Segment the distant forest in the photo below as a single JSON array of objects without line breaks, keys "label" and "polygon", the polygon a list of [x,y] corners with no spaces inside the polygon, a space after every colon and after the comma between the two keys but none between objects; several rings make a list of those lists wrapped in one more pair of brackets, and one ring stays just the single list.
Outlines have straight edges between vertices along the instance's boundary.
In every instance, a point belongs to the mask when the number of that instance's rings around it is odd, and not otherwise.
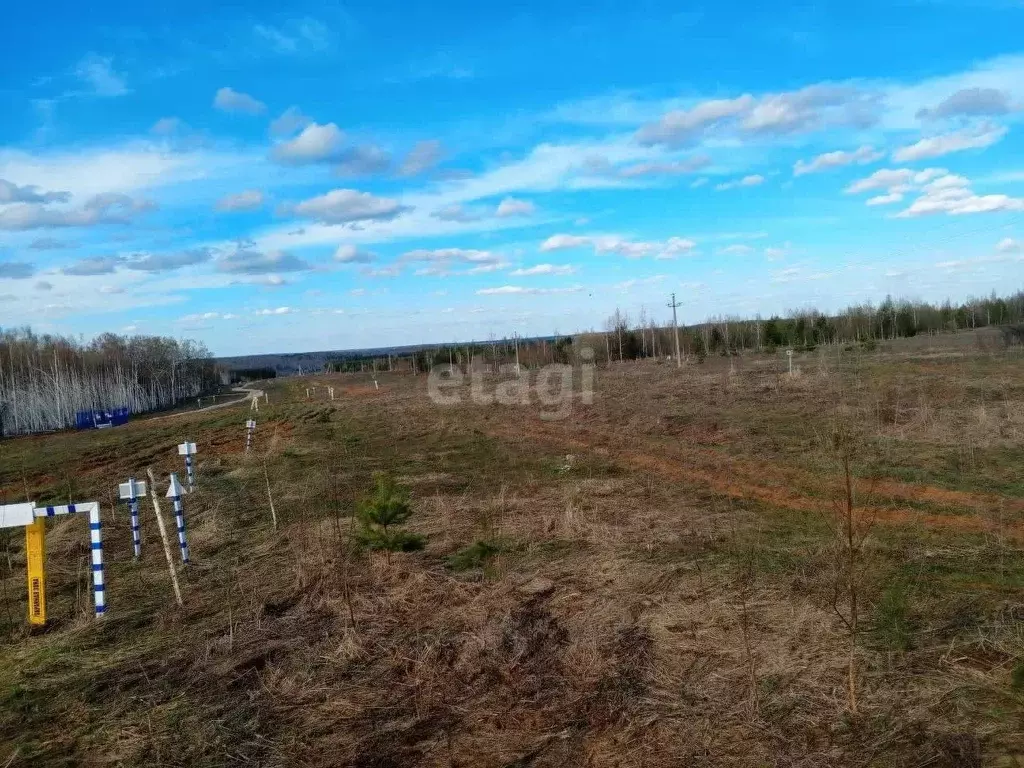
[{"label": "distant forest", "polygon": [[[947,301],[942,304],[886,298],[880,305],[860,304],[832,316],[814,309],[795,310],[783,316],[744,318],[721,316],[697,325],[679,326],[680,355],[699,360],[708,356],[736,354],[746,351],[772,352],[779,348],[810,350],[822,345],[861,345],[869,348],[884,340],[989,327],[1002,327],[1010,338],[1019,339],[1024,330],[1024,290],[1005,297],[973,298],[957,305]],[[617,309],[606,321],[602,329],[564,336],[527,339],[517,338],[439,345],[393,354],[377,353],[339,356],[325,364],[326,370],[340,372],[406,371],[425,372],[437,365],[487,365],[516,364],[529,368],[554,362],[577,363],[581,349],[591,349],[596,363],[675,355],[674,327],[659,324],[645,314],[633,317]]]},{"label": "distant forest", "polygon": [[86,344],[66,337],[34,334],[29,328],[0,331],[0,434],[30,433],[74,426],[76,411],[128,407],[133,414],[168,407],[218,386],[219,379],[209,352],[202,344],[168,338],[144,336],[124,337],[106,333]]}]

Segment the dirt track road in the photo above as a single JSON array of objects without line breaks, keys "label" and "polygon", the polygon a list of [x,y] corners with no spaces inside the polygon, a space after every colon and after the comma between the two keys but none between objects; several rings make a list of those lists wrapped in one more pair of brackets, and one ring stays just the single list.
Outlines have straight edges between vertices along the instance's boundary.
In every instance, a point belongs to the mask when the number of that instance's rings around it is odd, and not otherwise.
[{"label": "dirt track road", "polygon": [[264,394],[263,390],[238,387],[231,390],[244,396],[234,400],[218,403],[193,410],[182,411],[149,419],[151,421],[177,417],[185,415],[193,415],[199,413],[227,407],[239,404],[255,398],[262,398]]}]

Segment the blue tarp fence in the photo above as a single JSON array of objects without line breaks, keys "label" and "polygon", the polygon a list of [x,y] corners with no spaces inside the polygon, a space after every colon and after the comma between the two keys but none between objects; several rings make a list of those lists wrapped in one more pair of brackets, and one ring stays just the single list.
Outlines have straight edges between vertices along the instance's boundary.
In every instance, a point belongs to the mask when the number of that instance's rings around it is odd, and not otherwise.
[{"label": "blue tarp fence", "polygon": [[126,406],[109,410],[92,410],[80,411],[76,413],[76,425],[78,429],[84,429],[103,428],[122,425],[128,422],[130,415],[130,411]]}]

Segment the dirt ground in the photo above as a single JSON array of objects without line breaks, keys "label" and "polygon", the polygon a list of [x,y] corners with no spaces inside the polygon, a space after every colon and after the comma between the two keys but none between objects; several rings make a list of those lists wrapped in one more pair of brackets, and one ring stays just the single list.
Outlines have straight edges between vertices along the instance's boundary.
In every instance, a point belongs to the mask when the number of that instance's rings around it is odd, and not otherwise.
[{"label": "dirt ground", "polygon": [[[244,452],[246,408],[232,408],[98,431],[0,442],[0,502],[103,502],[109,615],[92,620],[84,520],[52,521],[47,538],[49,626],[27,631],[22,532],[2,531],[0,567],[0,765],[688,766],[1024,766],[1024,481],[1024,370],[1018,350],[983,347],[962,335],[893,343],[873,352],[830,348],[796,356],[791,376],[783,354],[710,359],[701,364],[623,363],[596,370],[593,398],[582,392],[583,372],[576,369],[570,412],[554,421],[535,390],[528,405],[474,404],[468,380],[456,406],[432,403],[426,376],[320,375],[273,382],[259,414],[255,449]],[[198,443],[198,491],[186,499],[192,564],[180,568],[184,606],[175,605],[151,504],[143,507],[143,558],[134,563],[126,508],[112,506],[115,485],[151,466],[159,477],[184,469],[173,446],[187,438]],[[427,537],[423,552],[384,554],[358,550],[353,510],[382,470],[410,490],[414,511],[407,528]],[[501,383],[489,375],[481,384],[490,393]],[[271,526],[268,485],[279,525]]]}]

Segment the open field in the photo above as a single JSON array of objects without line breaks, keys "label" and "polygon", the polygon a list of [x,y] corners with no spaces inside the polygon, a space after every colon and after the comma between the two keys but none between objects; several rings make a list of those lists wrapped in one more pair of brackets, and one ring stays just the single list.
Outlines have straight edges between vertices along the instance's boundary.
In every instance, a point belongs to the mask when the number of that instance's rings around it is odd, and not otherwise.
[{"label": "open field", "polygon": [[[577,395],[567,418],[550,421],[540,405],[473,405],[441,406],[430,402],[426,376],[358,375],[310,376],[271,383],[252,454],[243,453],[245,408],[226,408],[91,432],[0,441],[0,502],[103,502],[109,614],[92,620],[85,520],[52,522],[47,536],[50,626],[34,635],[25,628],[23,533],[3,530],[0,564],[0,764],[476,766],[1024,766],[1024,372],[1020,350],[977,344],[966,333],[866,351],[824,349],[796,356],[797,376],[785,375],[785,355],[711,359],[679,370],[665,364],[615,364],[597,371],[593,405]],[[127,509],[111,507],[116,484],[152,465],[158,476],[183,469],[173,446],[187,438],[199,443],[197,492],[185,499],[193,563],[181,571],[185,608],[175,607],[151,506],[143,501],[143,559],[133,563]],[[410,489],[415,510],[408,527],[428,538],[422,553],[369,554],[353,548],[353,510],[381,469]],[[273,531],[267,500],[268,479],[281,527]],[[849,464],[852,507],[846,507],[844,456]]]}]

